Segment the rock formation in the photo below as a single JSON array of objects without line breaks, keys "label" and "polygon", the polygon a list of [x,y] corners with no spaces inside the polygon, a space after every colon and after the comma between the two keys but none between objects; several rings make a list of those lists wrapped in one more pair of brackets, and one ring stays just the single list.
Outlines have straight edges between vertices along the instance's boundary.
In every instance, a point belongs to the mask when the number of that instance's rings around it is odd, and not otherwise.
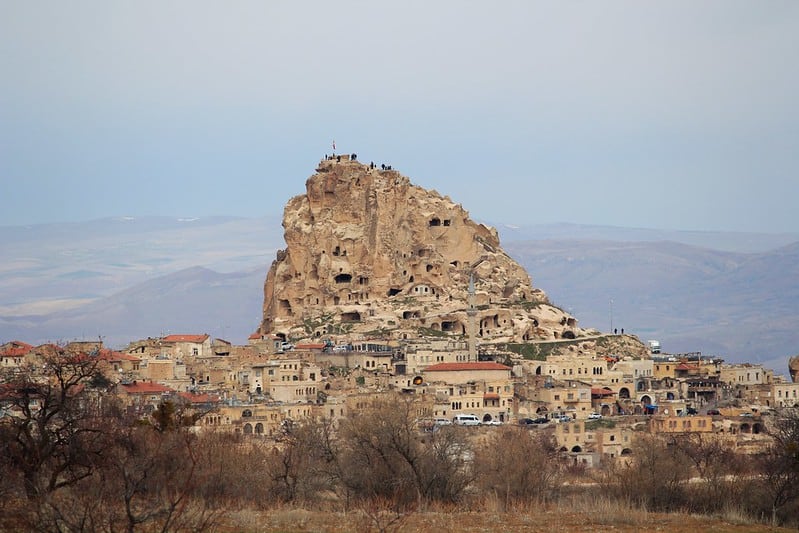
[{"label": "rock formation", "polygon": [[790,357],[788,367],[789,365],[789,370],[790,376],[793,382],[799,381],[799,355],[795,355],[797,356]]},{"label": "rock formation", "polygon": [[[473,308],[475,336],[482,341],[520,342],[535,339],[571,338],[582,333],[571,315],[550,304],[544,292],[533,287],[528,273],[501,249],[496,229],[472,221],[465,210],[447,197],[412,184],[409,179],[393,169],[381,169],[343,157],[321,161],[314,175],[306,181],[306,194],[292,198],[285,207],[283,221],[287,249],[279,251],[265,279],[262,333],[274,333],[290,339],[321,338],[341,334],[404,339],[423,333],[458,336],[469,334],[469,308]],[[474,295],[469,294],[470,275],[474,281]]]}]

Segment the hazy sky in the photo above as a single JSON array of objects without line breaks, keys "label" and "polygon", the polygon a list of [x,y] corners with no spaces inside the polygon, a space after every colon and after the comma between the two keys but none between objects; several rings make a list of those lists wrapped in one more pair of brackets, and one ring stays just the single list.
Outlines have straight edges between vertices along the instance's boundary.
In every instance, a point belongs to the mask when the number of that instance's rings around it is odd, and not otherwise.
[{"label": "hazy sky", "polygon": [[0,0],[0,225],[79,220],[115,215],[279,215],[288,197],[304,192],[304,183],[334,139],[341,153],[357,152],[360,160],[389,164],[419,184],[448,195],[481,220],[520,224],[562,222],[681,229],[799,232],[799,1],[582,2],[356,1],[115,2],[111,1],[32,2]]}]

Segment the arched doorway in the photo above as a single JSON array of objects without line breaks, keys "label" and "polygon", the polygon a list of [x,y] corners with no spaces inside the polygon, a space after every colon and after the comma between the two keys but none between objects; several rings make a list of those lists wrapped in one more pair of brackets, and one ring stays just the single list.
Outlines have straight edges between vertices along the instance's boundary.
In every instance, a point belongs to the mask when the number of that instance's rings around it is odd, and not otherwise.
[{"label": "arched doorway", "polygon": [[624,387],[622,387],[619,391],[619,398],[622,399],[629,399],[630,397],[630,392],[628,388]]},{"label": "arched doorway", "polygon": [[251,435],[253,432],[253,426],[249,423],[248,423],[244,425],[244,434],[249,435]]},{"label": "arched doorway", "polygon": [[576,445],[572,447],[571,452],[575,453],[579,453],[582,452],[582,448],[578,445]]},{"label": "arched doorway", "polygon": [[489,422],[492,420],[492,416],[490,414],[486,413],[483,417],[482,422],[485,423]]},{"label": "arched doorway", "polygon": [[264,432],[264,427],[262,423],[257,423],[255,426],[255,434],[260,435],[262,435]]}]

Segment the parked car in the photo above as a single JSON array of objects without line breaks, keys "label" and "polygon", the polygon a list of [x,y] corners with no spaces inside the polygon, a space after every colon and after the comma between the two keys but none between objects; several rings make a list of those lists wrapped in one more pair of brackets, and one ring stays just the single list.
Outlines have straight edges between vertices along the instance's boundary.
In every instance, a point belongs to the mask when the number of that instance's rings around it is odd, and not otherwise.
[{"label": "parked car", "polygon": [[533,419],[532,422],[534,424],[545,424],[549,422],[549,419],[545,417],[538,417],[540,418]]},{"label": "parked car", "polygon": [[535,423],[533,418],[522,418],[518,420],[518,424],[524,426],[531,425]]},{"label": "parked car", "polygon": [[494,426],[499,426],[503,424],[502,421],[501,421],[497,419],[491,419],[493,420],[486,421],[481,424],[485,425]]},{"label": "parked car", "polygon": [[588,415],[588,419],[591,420],[597,420],[602,418],[602,415],[599,413],[593,412]]},{"label": "parked car", "polygon": [[453,423],[457,425],[472,426],[476,426],[481,424],[480,419],[476,415],[472,414],[458,414],[453,419]]},{"label": "parked car", "polygon": [[432,423],[436,426],[447,426],[452,425],[452,421],[446,418],[435,418]]},{"label": "parked car", "polygon": [[687,415],[697,415],[698,413],[697,409],[696,409],[692,407],[687,407],[686,412]]},{"label": "parked car", "polygon": [[573,419],[569,416],[567,415],[563,415],[558,418],[558,420],[559,422],[564,423],[571,422],[572,420]]}]

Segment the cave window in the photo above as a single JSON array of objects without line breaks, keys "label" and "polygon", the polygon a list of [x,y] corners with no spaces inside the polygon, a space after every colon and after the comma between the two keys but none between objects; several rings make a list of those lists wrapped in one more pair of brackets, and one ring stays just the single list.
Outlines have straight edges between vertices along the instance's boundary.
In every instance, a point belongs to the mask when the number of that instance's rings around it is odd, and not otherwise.
[{"label": "cave window", "polygon": [[401,293],[402,292],[401,289],[394,288],[390,288],[388,291],[388,295],[389,297],[394,296]]},{"label": "cave window", "polygon": [[432,227],[436,227],[441,225],[441,221],[439,218],[435,217],[429,221],[429,226]]},{"label": "cave window", "polygon": [[429,264],[427,265],[426,266],[426,270],[427,272],[431,272],[433,268],[433,266]]},{"label": "cave window", "polygon": [[409,279],[410,284],[411,283],[414,282],[414,277],[412,274]]},{"label": "cave window", "polygon": [[343,273],[337,275],[334,279],[337,284],[343,284],[350,283],[353,277],[349,274]]},{"label": "cave window", "polygon": [[339,256],[340,254],[340,247],[338,246],[336,246],[332,253],[333,256]]},{"label": "cave window", "polygon": [[445,219],[444,221],[443,219],[443,226],[449,226],[451,225],[451,221],[449,219]]},{"label": "cave window", "polygon": [[341,317],[341,321],[344,322],[360,322],[361,318],[360,313],[356,312],[348,312],[346,313],[342,313]]}]

